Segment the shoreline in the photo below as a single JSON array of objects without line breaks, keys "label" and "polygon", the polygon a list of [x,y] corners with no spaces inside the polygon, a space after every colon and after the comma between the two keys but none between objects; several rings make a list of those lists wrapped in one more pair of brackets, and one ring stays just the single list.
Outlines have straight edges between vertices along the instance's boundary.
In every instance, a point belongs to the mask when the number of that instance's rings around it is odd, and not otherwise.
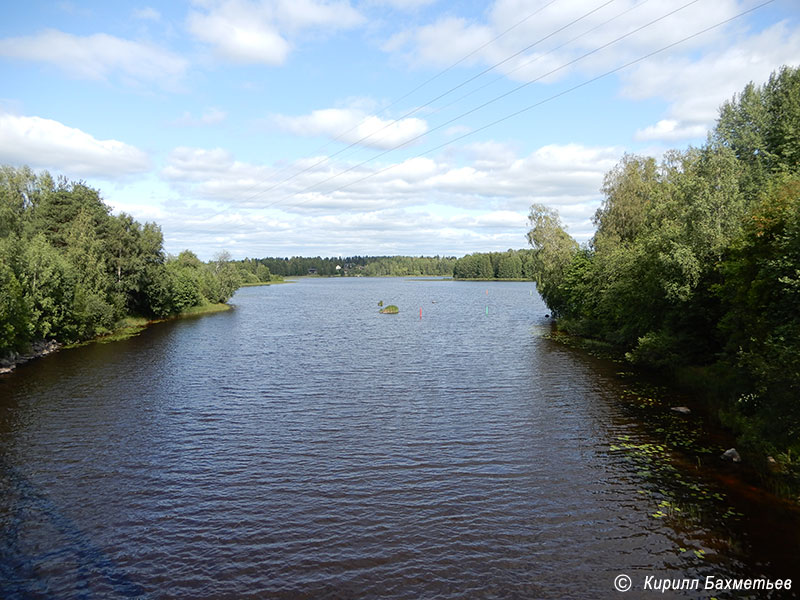
[{"label": "shoreline", "polygon": [[[750,448],[742,450],[739,435],[720,418],[718,403],[710,392],[710,374],[693,379],[688,376],[697,367],[684,367],[671,373],[641,367],[629,363],[619,349],[606,342],[569,333],[558,328],[558,322],[552,322],[551,331],[543,336],[558,344],[582,353],[601,361],[607,361],[625,367],[616,376],[621,380],[628,380],[630,398],[620,400],[626,403],[648,395],[656,402],[641,407],[637,418],[645,425],[654,424],[660,414],[670,414],[674,409],[671,404],[685,404],[690,410],[688,421],[699,420],[704,442],[722,444],[727,447],[739,447],[743,457],[742,462],[737,464],[726,461],[718,454],[699,452],[690,445],[673,444],[672,450],[689,460],[687,464],[695,461],[720,481],[735,479],[740,492],[748,486],[782,501],[793,510],[800,510],[800,482],[785,469],[780,467],[772,457]],[[653,386],[663,388],[667,393],[654,391]],[[669,431],[661,431],[658,435],[666,434],[671,435]],[[677,428],[672,434],[681,432]]]},{"label": "shoreline", "polygon": [[142,317],[129,316],[122,319],[114,330],[106,334],[82,341],[69,344],[63,344],[54,339],[50,340],[40,340],[32,343],[31,351],[23,353],[15,352],[8,356],[0,359],[0,375],[10,374],[14,372],[18,366],[47,356],[63,349],[69,349],[81,347],[94,343],[109,343],[126,339],[135,336],[152,324],[228,311],[233,309],[232,305],[225,303],[219,303],[192,307],[180,313],[159,319],[149,319]]},{"label": "shoreline", "polygon": [[0,375],[13,373],[18,366],[56,352],[61,349],[64,345],[54,340],[41,340],[33,343],[30,352],[24,353],[20,353],[14,352],[8,356],[0,359]]},{"label": "shoreline", "polygon": [[280,280],[276,281],[247,283],[244,283],[239,286],[240,288],[247,287],[256,287],[265,286],[278,285],[288,283],[292,283],[292,280]]}]

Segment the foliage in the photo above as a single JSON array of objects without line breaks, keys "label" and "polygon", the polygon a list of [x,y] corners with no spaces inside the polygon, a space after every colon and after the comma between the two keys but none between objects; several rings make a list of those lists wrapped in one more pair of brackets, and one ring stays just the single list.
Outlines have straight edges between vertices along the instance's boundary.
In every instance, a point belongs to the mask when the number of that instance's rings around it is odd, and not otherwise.
[{"label": "foliage", "polygon": [[530,279],[532,271],[531,267],[532,253],[528,250],[509,250],[504,252],[476,253],[464,256],[454,262],[452,273],[454,278],[459,279]]},{"label": "foliage", "polygon": [[784,67],[763,86],[750,85],[721,108],[718,122],[703,147],[665,153],[663,160],[627,155],[606,175],[602,190],[606,198],[595,216],[596,233],[588,246],[579,250],[561,226],[556,213],[536,204],[531,209],[529,240],[534,250],[535,276],[545,302],[570,330],[611,342],[624,350],[630,362],[665,369],[677,369],[689,365],[714,365],[729,378],[721,404],[729,423],[734,423],[745,441],[758,445],[800,451],[800,139],[800,69]]},{"label": "foliage", "polygon": [[[238,264],[240,268],[249,271],[263,266],[272,277],[300,276],[307,275],[312,271],[321,276],[377,276],[381,277],[426,276],[452,276],[455,257],[435,257],[387,256],[369,257],[364,255],[340,258],[302,257],[246,259]],[[260,281],[270,281],[264,278],[265,272],[257,273],[253,271]]]},{"label": "foliage", "polygon": [[566,232],[556,211],[535,203],[531,207],[528,219],[531,227],[527,235],[529,243],[533,248],[533,270],[539,292],[552,311],[557,315],[565,314],[566,300],[563,285],[565,276],[578,251],[578,245]]},{"label": "foliage", "polygon": [[0,166],[0,357],[14,351],[23,351],[35,340],[52,339],[66,343],[73,343],[110,332],[130,313],[150,318],[161,317],[211,302],[223,302],[231,296],[241,281],[238,270],[226,255],[220,255],[209,266],[187,251],[175,258],[164,256],[162,230],[154,223],[140,224],[127,214],[113,215],[97,191],[80,182],[73,182],[61,177],[55,180],[46,172],[37,174],[27,167]]}]

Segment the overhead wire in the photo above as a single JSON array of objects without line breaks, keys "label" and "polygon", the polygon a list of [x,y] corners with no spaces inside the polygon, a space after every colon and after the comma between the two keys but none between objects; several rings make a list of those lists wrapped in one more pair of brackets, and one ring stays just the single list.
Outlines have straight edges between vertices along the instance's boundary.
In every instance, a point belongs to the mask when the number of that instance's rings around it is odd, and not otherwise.
[{"label": "overhead wire", "polygon": [[[657,49],[615,68],[589,79],[478,128],[456,137],[416,155],[409,160],[422,157],[481,132],[588,85],[621,71],[692,39],[762,8],[774,2],[776,0],[767,0],[755,6]],[[382,152],[335,175],[267,205],[255,207],[260,210],[271,207],[287,199],[304,194],[325,183],[339,177],[443,127],[462,117],[472,113],[535,82],[535,80],[525,83],[470,110],[441,125],[395,147]],[[607,47],[683,9],[700,0],[694,0],[678,8],[579,57],[538,78],[539,80],[573,64],[578,61]],[[393,164],[331,190],[325,191],[329,196],[398,167],[398,164]],[[292,204],[296,206],[309,202],[311,198]]]},{"label": "overhead wire", "polygon": [[[414,115],[441,99],[519,56],[548,39],[574,25],[617,0],[606,0],[606,1],[556,30],[526,46],[500,61],[486,68],[421,105],[392,120],[381,127],[353,142],[346,147],[326,157],[319,162],[298,173],[298,175],[308,171],[368,140],[405,119]],[[472,53],[473,54],[488,45],[488,42]],[[292,177],[276,184],[277,185],[290,181]],[[401,147],[410,142],[404,142],[396,147]]]},{"label": "overhead wire", "polygon": [[521,84],[507,91],[420,134],[411,138],[396,146],[383,151],[340,172],[306,187],[301,190],[261,208],[268,208],[286,199],[309,192],[323,184],[355,170],[366,164],[384,156],[420,139],[488,106],[564,69],[633,35],[652,25],[669,17],[702,0],[691,0],[681,6],[636,28],[553,69],[536,78]]},{"label": "overhead wire", "polygon": [[[418,85],[411,90],[377,111],[376,116],[381,114],[453,69],[457,66],[500,39],[510,32],[529,20],[559,0],[551,0],[510,26],[491,39],[471,51]],[[328,161],[332,158],[356,146],[370,137],[397,123],[427,105],[426,103],[414,111],[392,121],[380,129],[351,143],[338,152],[326,157],[306,168],[293,174],[289,177],[280,181],[264,190],[260,190],[250,197],[246,198],[245,202],[274,189],[296,177]],[[315,153],[321,152],[335,142],[342,141],[345,136],[354,131],[361,125],[361,120],[355,125],[341,133],[316,150]],[[212,218],[230,210],[229,206],[208,218]],[[277,171],[277,175],[289,170],[289,166]],[[248,192],[259,186],[258,182],[248,188]]]},{"label": "overhead wire", "polygon": [[[329,161],[333,158],[359,145],[437,101],[531,49],[546,40],[572,26],[617,0],[606,0],[606,1],[550,33],[508,56],[502,60],[484,69],[475,75],[400,116],[372,132],[350,143],[343,148],[323,158],[262,190],[255,193],[239,202],[247,202],[267,193]],[[505,30],[490,41],[485,43],[434,76],[430,78],[390,105],[390,107],[429,83],[497,40],[557,1],[551,1]],[[321,150],[356,129],[356,125],[326,144]],[[393,151],[415,140],[415,137],[396,146],[389,151]],[[211,216],[211,218],[228,211],[230,206]],[[257,184],[250,188],[255,188]]]},{"label": "overhead wire", "polygon": [[[548,97],[480,127],[429,149],[416,155],[412,159],[420,158],[466,138],[488,129],[565,95],[632,66],[663,52],[757,10],[776,1],[774,0],[767,0],[759,4],[728,18],[642,56]],[[384,173],[397,167],[397,163],[373,172],[366,176],[327,192],[329,194],[335,193]],[[304,203],[302,201],[294,205]]]},{"label": "overhead wire", "polygon": [[[560,44],[541,54],[539,54],[510,70],[503,74],[507,77],[523,68],[527,67],[560,49],[603,27],[649,2],[651,0],[643,0],[609,19]],[[504,76],[498,76],[488,82],[462,95],[448,103],[438,108],[430,114],[434,114],[442,111],[500,80]]]}]

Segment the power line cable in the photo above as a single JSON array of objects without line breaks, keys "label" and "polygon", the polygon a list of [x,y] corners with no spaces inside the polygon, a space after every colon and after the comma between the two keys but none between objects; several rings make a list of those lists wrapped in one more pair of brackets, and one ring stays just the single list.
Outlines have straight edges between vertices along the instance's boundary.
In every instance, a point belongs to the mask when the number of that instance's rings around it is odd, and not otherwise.
[{"label": "power line cable", "polygon": [[[615,1],[616,0],[607,0],[607,1],[542,38],[539,39],[502,60],[486,68],[480,72],[455,86],[442,93],[418,107],[411,110],[369,134],[350,144],[346,147],[312,165],[305,170],[297,173],[299,175],[347,151],[382,132],[403,120],[419,112],[430,105],[466,85],[479,78],[536,46],[542,42],[572,26]],[[433,112],[438,112],[473,93],[471,92]],[[291,177],[276,184],[276,187],[282,183],[290,181]],[[411,142],[407,141],[395,147],[396,149]],[[488,84],[476,89],[482,89],[497,80],[498,78]],[[522,67],[518,67],[510,72],[515,71]],[[578,36],[571,41],[573,41],[582,36]],[[563,44],[555,49],[557,49],[567,44]],[[534,60],[528,62],[534,62]]]},{"label": "power line cable", "polygon": [[[545,4],[518,21],[494,37],[418,85],[377,112],[376,116],[381,114],[448,72],[480,51],[492,44],[559,0],[551,0]],[[373,135],[391,126],[427,105],[425,104],[408,114],[392,121],[381,129],[351,143],[345,148],[334,154],[323,159],[307,168],[295,173],[291,176],[278,182],[265,190],[260,190],[244,201],[246,201],[268,192],[298,176],[308,171],[366,140]],[[336,141],[342,141],[345,136],[358,128],[363,121],[359,121],[356,125],[341,133],[318,149],[315,153],[321,152]],[[229,210],[228,207],[208,218],[213,218]],[[256,188],[260,184],[256,183],[248,188],[248,192]],[[288,166],[278,171],[278,174],[288,171],[290,167]]]},{"label": "power line cable", "polygon": [[[610,46],[655,24],[700,1],[701,0],[691,0],[685,4],[598,47],[585,53],[578,57],[530,81],[521,84],[502,94],[448,120],[427,131],[412,138],[399,145],[381,152],[338,173],[292,194],[288,198],[303,194],[321,185],[348,173],[372,161],[426,136],[451,124],[460,119],[486,107],[532,84],[558,72]],[[276,204],[281,200],[276,201],[262,208],[267,208]]]},{"label": "power line cable", "polygon": [[[608,0],[552,32],[473,76],[406,113],[367,135],[363,136],[335,153],[325,157],[260,191],[242,200],[246,202],[273,190],[305,173],[310,171],[382,132],[440,99],[518,56],[607,6],[617,0]],[[552,0],[549,3],[510,27],[494,38],[425,82],[404,96],[391,104],[393,105],[465,60],[557,1]],[[393,151],[416,140],[418,136],[397,145],[387,151]],[[321,148],[322,149],[356,129],[356,125]],[[230,210],[229,206],[208,218],[212,218]]]},{"label": "power line cable", "polygon": [[[505,77],[540,60],[545,57],[608,24],[649,2],[651,0],[643,0],[643,1],[619,13],[615,16],[585,31],[581,34],[552,48],[546,52],[536,56],[505,73]],[[442,106],[433,112],[440,112],[453,105],[502,79],[504,76],[499,76],[484,84],[475,88],[469,92]]]},{"label": "power line cable", "polygon": [[[454,143],[497,125],[574,91],[650,58],[658,54],[719,27],[774,2],[776,0],[767,0],[760,4],[722,21],[698,31],[675,42],[669,44],[629,62],[544,99],[478,128],[425,151],[412,158],[420,158]],[[326,193],[332,194],[381,174],[397,167],[395,164],[376,171],[366,176],[335,189]]]}]

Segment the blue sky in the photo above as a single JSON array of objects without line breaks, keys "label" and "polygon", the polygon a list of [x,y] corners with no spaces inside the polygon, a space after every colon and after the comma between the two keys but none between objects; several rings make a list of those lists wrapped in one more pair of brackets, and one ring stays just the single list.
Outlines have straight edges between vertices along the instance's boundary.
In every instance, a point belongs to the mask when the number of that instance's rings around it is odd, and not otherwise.
[{"label": "blue sky", "polygon": [[[460,254],[525,247],[526,212],[534,201],[558,209],[570,233],[582,242],[592,235],[591,217],[601,201],[602,176],[627,152],[658,155],[666,149],[702,144],[721,104],[749,82],[762,83],[781,65],[800,66],[800,11],[795,0],[777,0],[725,24],[713,27],[763,3],[758,0],[500,0],[493,2],[414,0],[198,0],[187,2],[24,2],[6,7],[0,33],[0,163],[44,169],[97,186],[112,209],[161,224],[168,252],[190,248],[206,259],[224,248],[236,258],[302,255]],[[712,29],[594,82],[566,91],[707,28]],[[533,108],[497,124],[489,125],[528,107]]]}]

